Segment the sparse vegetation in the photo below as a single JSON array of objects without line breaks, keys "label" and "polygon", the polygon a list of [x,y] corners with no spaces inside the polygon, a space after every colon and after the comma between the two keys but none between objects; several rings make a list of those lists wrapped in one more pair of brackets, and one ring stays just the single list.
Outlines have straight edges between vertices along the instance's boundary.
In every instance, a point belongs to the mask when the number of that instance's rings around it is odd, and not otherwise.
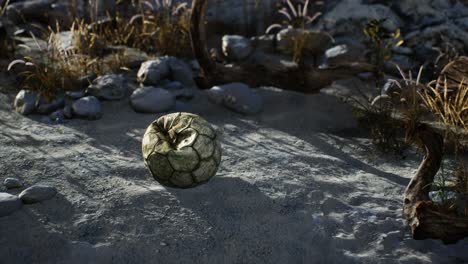
[{"label": "sparse vegetation", "polygon": [[[444,87],[439,87],[440,84],[437,82],[435,87],[428,86],[427,89],[420,93],[422,100],[427,108],[436,118],[440,122],[444,128],[445,134],[445,140],[452,143],[457,166],[453,176],[449,178],[455,179],[455,191],[462,197],[468,198],[468,175],[466,165],[466,149],[468,125],[468,84],[462,81],[454,93],[450,94],[447,82],[445,80]],[[468,204],[465,204],[464,212],[468,217]]]},{"label": "sparse vegetation", "polygon": [[[374,66],[375,85],[376,89],[369,94],[359,91],[359,98],[350,98],[357,106],[354,113],[357,119],[362,126],[370,130],[373,140],[374,145],[382,152],[391,152],[401,155],[405,144],[398,138],[402,130],[402,124],[395,119],[397,112],[397,108],[402,104],[414,103],[414,94],[417,88],[420,84],[419,82],[421,71],[417,78],[414,82],[410,73],[408,77],[402,72],[400,68],[396,65],[400,72],[403,82],[399,82],[395,80],[389,80],[385,84],[385,68],[392,55],[392,48],[400,46],[404,43],[401,38],[400,29],[393,32],[388,32],[383,29],[382,25],[385,20],[372,20],[365,25],[363,31],[367,39],[369,50],[369,60]],[[413,112],[409,118],[416,120],[419,113]],[[399,87],[394,92],[391,87]],[[409,106],[408,110],[416,110]]]}]

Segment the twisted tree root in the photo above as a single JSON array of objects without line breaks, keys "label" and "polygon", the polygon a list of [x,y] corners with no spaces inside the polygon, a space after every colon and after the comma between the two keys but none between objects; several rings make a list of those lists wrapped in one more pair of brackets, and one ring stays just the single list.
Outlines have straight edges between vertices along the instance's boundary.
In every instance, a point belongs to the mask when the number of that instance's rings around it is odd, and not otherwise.
[{"label": "twisted tree root", "polygon": [[404,196],[403,212],[411,229],[412,237],[417,240],[432,239],[438,239],[448,244],[454,243],[468,236],[468,218],[452,215],[448,215],[441,212],[437,205],[432,202],[428,195],[435,176],[440,168],[443,156],[443,140],[442,136],[426,125],[420,125],[416,130],[414,134],[414,139],[425,151],[425,156],[418,170],[410,182],[405,191]]}]

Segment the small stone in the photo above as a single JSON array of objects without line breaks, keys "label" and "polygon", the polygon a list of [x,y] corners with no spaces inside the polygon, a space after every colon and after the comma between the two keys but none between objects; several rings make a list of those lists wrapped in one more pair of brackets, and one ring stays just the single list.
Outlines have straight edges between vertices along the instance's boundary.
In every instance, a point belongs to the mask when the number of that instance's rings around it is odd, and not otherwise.
[{"label": "small stone", "polygon": [[32,204],[40,202],[51,199],[52,198],[57,194],[57,191],[55,187],[48,186],[44,185],[35,185],[26,189],[19,194],[19,196],[25,204]]},{"label": "small stone", "polygon": [[20,198],[17,196],[2,192],[0,192],[0,217],[7,216],[18,210],[22,207],[22,203]]},{"label": "small stone", "polygon": [[36,107],[36,102],[38,98],[38,94],[36,92],[28,90],[21,90],[17,95],[14,102],[14,107],[16,111],[17,112],[23,115],[27,115],[32,113],[35,111]]},{"label": "small stone", "polygon": [[63,110],[57,110],[49,115],[49,117],[53,123],[63,123],[65,118],[65,116]]},{"label": "small stone", "polygon": [[160,246],[163,246],[164,247],[168,245],[168,244],[164,242],[160,242]]},{"label": "small stone", "polygon": [[168,111],[174,107],[176,99],[172,93],[160,88],[153,87],[149,86],[150,87],[145,87],[139,88],[133,92],[130,99],[131,105],[134,110],[138,112],[149,113],[159,113]]},{"label": "small stone", "polygon": [[128,83],[124,76],[115,74],[110,74],[108,75],[104,75],[99,77],[95,79],[91,85],[86,89],[86,94],[94,96],[100,99],[107,100],[118,100],[122,99],[127,96],[128,90]]},{"label": "small stone", "polygon": [[233,60],[237,61],[246,59],[254,50],[250,39],[246,38],[242,36],[234,35],[227,35],[222,37],[222,49],[225,56]]},{"label": "small stone", "polygon": [[10,189],[19,188],[23,186],[22,182],[19,179],[15,178],[6,178],[4,181],[4,186],[8,189]]},{"label": "small stone", "polygon": [[88,119],[93,120],[100,119],[102,116],[102,110],[100,101],[95,97],[93,96],[88,96],[80,99],[74,102],[72,105],[73,114],[79,117]]}]

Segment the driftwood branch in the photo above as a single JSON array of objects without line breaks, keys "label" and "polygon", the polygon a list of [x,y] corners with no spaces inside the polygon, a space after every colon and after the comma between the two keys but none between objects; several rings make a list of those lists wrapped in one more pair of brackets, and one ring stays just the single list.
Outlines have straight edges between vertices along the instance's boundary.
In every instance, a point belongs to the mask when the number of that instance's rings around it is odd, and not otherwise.
[{"label": "driftwood branch", "polygon": [[425,149],[425,156],[418,170],[405,190],[404,197],[403,213],[406,218],[411,229],[413,238],[417,240],[430,239],[439,239],[447,243],[454,243],[468,236],[468,217],[462,217],[441,212],[440,208],[430,200],[428,195],[435,176],[439,170],[443,156],[443,140],[442,136],[426,125],[422,125],[416,129],[414,136],[415,142]]},{"label": "driftwood branch", "polygon": [[210,88],[215,85],[225,84],[232,82],[243,82],[253,87],[266,86],[272,86],[287,90],[293,90],[305,93],[313,93],[337,80],[350,77],[358,73],[370,71],[374,70],[371,65],[363,63],[351,63],[324,69],[315,68],[315,65],[297,65],[290,67],[279,67],[276,69],[262,65],[258,65],[251,62],[242,62],[226,65],[213,61],[210,56],[207,49],[205,22],[205,14],[207,7],[208,0],[194,0],[192,3],[192,9],[190,31],[191,41],[193,52],[201,67],[202,73],[196,80],[199,87],[204,88]]}]

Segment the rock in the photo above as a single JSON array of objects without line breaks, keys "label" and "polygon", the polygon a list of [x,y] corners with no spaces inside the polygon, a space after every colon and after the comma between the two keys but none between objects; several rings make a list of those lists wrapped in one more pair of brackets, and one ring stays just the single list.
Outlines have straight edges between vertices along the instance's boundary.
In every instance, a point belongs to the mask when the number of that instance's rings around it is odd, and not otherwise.
[{"label": "rock", "polygon": [[174,81],[176,81],[182,83],[183,85],[190,86],[195,86],[195,83],[193,73],[191,67],[186,63],[185,62],[174,57],[169,57],[170,78]]},{"label": "rock", "polygon": [[329,49],[325,51],[326,64],[329,66],[333,65],[337,65],[341,64],[346,63],[361,61],[365,60],[364,54],[366,49],[363,45],[355,44],[340,44]]},{"label": "rock", "polygon": [[215,86],[207,91],[208,96],[210,100],[218,104],[221,104],[234,111],[243,114],[255,114],[260,112],[263,108],[263,99],[257,92],[257,91],[242,83],[232,83],[219,86]]},{"label": "rock", "polygon": [[35,111],[36,107],[36,103],[38,98],[38,94],[36,92],[28,90],[21,90],[17,95],[14,101],[14,107],[17,112],[23,115],[27,115],[32,113]]},{"label": "rock", "polygon": [[66,105],[63,110],[63,114],[65,118],[70,119],[73,117],[73,110],[71,105]]},{"label": "rock", "polygon": [[180,90],[184,88],[184,85],[181,83],[177,81],[163,80],[160,85],[165,89],[171,91],[176,90]]},{"label": "rock", "polygon": [[104,75],[99,77],[95,79],[91,85],[86,89],[86,94],[94,96],[100,99],[107,100],[118,100],[122,99],[127,96],[128,90],[128,83],[124,76],[115,74],[110,74],[108,75]]},{"label": "rock", "polygon": [[184,99],[189,99],[193,98],[194,94],[194,92],[193,88],[188,87],[187,89],[182,83],[175,81],[168,81],[166,82],[162,82],[161,87],[170,92],[177,98]]},{"label": "rock", "polygon": [[257,51],[268,52],[274,52],[275,50],[275,35],[272,34],[268,35],[255,36],[250,39],[252,43],[253,48]]},{"label": "rock", "polygon": [[7,216],[18,210],[22,207],[22,203],[20,198],[17,196],[2,192],[0,192],[0,217]]},{"label": "rock", "polygon": [[166,56],[159,58],[142,63],[140,68],[137,74],[137,78],[139,82],[148,85],[157,85],[161,81],[169,76],[170,72],[170,68],[169,63],[170,57]]},{"label": "rock", "polygon": [[61,110],[58,110],[52,113],[48,116],[50,118],[51,122],[58,124],[59,123],[63,123],[65,118],[64,112],[62,108]]},{"label": "rock", "polygon": [[238,61],[246,59],[254,50],[250,39],[246,38],[242,36],[234,35],[227,35],[222,37],[222,51],[226,57],[232,60]]},{"label": "rock", "polygon": [[386,19],[383,25],[384,28],[390,31],[394,31],[404,25],[398,15],[391,9],[387,6],[380,4],[365,4],[360,1],[352,0],[342,0],[335,7],[323,16],[323,20],[328,21],[333,21],[334,23],[327,32],[335,36],[341,34],[351,36],[358,36],[362,35],[362,26],[371,19]]},{"label": "rock", "polygon": [[150,113],[159,113],[168,111],[175,106],[176,97],[173,94],[161,88],[151,87],[144,87],[136,89],[131,96],[130,100],[132,108],[137,112]]},{"label": "rock", "polygon": [[79,91],[67,91],[65,94],[66,97],[72,100],[76,100],[86,96],[86,94],[85,90],[81,90]]},{"label": "rock", "polygon": [[45,97],[41,96],[40,97],[36,104],[36,112],[40,114],[49,114],[59,109],[60,108],[64,107],[65,103],[65,100],[63,96],[57,96],[50,101],[48,101]]},{"label": "rock", "polygon": [[28,204],[32,204],[40,202],[51,199],[52,198],[57,194],[57,191],[55,187],[48,186],[44,185],[35,185],[26,189],[19,194],[19,196],[23,202],[23,203]]},{"label": "rock", "polygon": [[276,36],[277,44],[277,48],[281,53],[289,55],[293,54],[294,48],[294,42],[302,38],[304,39],[303,52],[304,55],[314,56],[322,54],[325,50],[329,48],[334,41],[332,37],[326,33],[317,31],[318,32],[301,29],[287,28],[280,31]]},{"label": "rock", "polygon": [[[441,0],[424,1],[412,0],[401,0],[395,2],[397,10],[404,15],[411,18],[412,22],[415,24],[421,24],[427,23],[433,21],[439,21],[447,19],[447,13],[455,13],[454,11],[448,11],[452,8],[453,4],[451,1]],[[467,8],[462,5],[462,4],[456,9],[459,11]]]},{"label": "rock", "polygon": [[79,117],[88,119],[93,120],[100,119],[102,116],[101,102],[95,97],[93,96],[88,96],[80,99],[76,101],[72,104],[72,110],[73,114]]},{"label": "rock", "polygon": [[3,183],[6,188],[9,189],[19,188],[23,186],[22,182],[19,179],[15,178],[6,178]]}]

